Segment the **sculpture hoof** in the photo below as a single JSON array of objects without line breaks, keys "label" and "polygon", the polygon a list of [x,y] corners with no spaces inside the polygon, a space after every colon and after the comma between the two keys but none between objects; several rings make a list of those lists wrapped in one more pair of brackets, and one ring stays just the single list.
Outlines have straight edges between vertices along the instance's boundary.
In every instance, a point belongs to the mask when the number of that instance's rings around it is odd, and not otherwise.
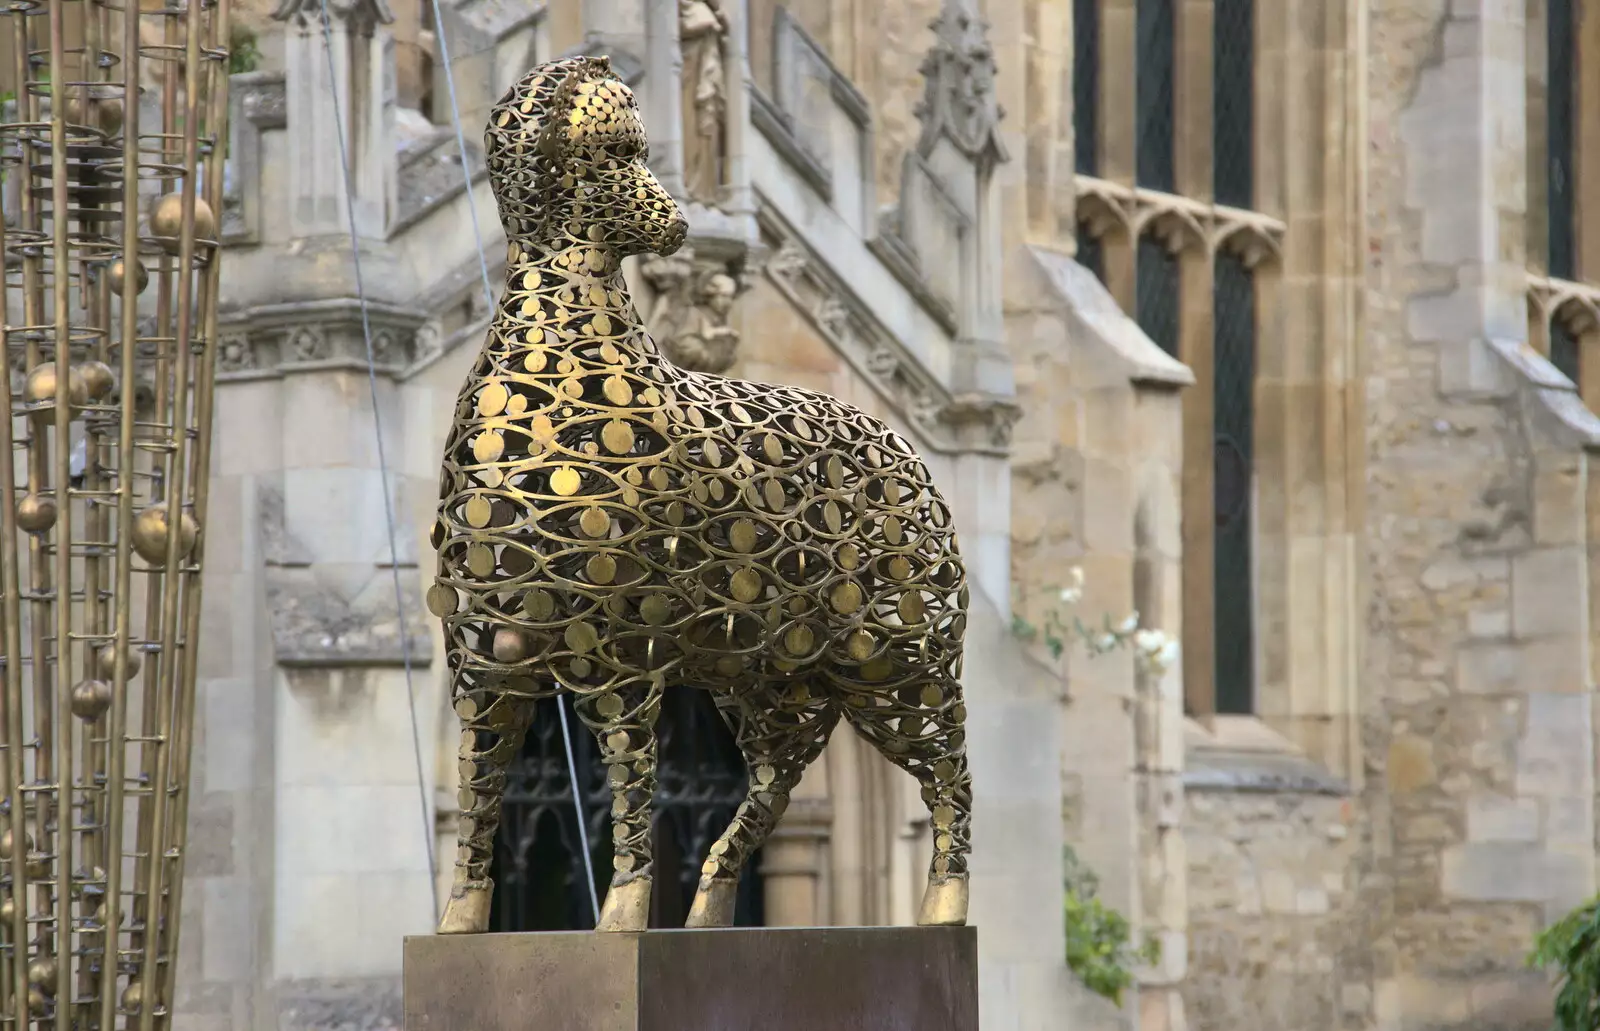
[{"label": "sculpture hoof", "polygon": [[453,889],[447,902],[438,929],[438,934],[465,934],[486,932],[489,924],[493,886],[492,880],[479,885],[459,886]]},{"label": "sculpture hoof", "polygon": [[700,887],[695,897],[685,923],[686,928],[724,928],[733,926],[738,880],[729,878],[715,878]]},{"label": "sculpture hoof", "polygon": [[651,878],[640,877],[621,885],[613,885],[609,890],[604,901],[596,930],[603,932],[630,932],[643,931],[647,928],[651,897]]},{"label": "sculpture hoof", "polygon": [[968,880],[964,877],[950,877],[942,881],[930,882],[922,901],[917,921],[918,926],[964,926],[967,922],[969,895]]}]

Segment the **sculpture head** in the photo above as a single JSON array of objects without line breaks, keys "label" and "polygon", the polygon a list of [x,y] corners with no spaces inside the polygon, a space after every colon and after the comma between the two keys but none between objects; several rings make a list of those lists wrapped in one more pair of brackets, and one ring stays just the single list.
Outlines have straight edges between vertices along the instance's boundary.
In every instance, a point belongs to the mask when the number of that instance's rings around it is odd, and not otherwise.
[{"label": "sculpture head", "polygon": [[722,318],[728,316],[731,312],[738,293],[738,283],[730,276],[724,273],[716,273],[709,277],[701,289],[704,302],[711,311]]},{"label": "sculpture head", "polygon": [[647,167],[648,144],[638,106],[630,89],[612,73],[608,57],[577,57],[540,65],[514,84],[492,110],[485,136],[488,172],[508,238],[538,250],[561,249],[578,243],[608,248],[616,258],[647,252],[670,254],[682,245],[688,227],[681,210]]}]

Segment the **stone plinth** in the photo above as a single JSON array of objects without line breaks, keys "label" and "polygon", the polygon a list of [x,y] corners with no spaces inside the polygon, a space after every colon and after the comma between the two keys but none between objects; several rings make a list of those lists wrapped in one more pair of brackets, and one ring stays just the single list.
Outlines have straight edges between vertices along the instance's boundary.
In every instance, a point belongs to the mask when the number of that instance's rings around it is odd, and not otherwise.
[{"label": "stone plinth", "polygon": [[410,937],[403,946],[405,1031],[976,1031],[978,1026],[976,933],[974,928],[885,928],[745,929],[607,934],[572,932]]}]

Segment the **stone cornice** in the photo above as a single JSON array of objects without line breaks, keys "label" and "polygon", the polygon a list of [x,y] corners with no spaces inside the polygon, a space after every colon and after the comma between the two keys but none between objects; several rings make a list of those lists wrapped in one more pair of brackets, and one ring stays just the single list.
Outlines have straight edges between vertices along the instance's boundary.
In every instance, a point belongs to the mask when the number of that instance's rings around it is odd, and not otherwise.
[{"label": "stone cornice", "polygon": [[[979,453],[1002,456],[1009,452],[1011,432],[1022,411],[1013,398],[978,394],[953,395],[874,315],[872,307],[842,281],[769,204],[760,206],[756,216],[771,253],[763,268],[767,278],[819,333],[922,437],[931,450],[946,453]],[[951,347],[970,346],[953,340]]]},{"label": "stone cornice", "polygon": [[[368,356],[360,304],[354,297],[328,300],[268,305],[220,313],[217,371],[219,381],[278,377],[286,373],[338,369],[367,369]],[[427,321],[427,313],[369,300],[368,312],[375,363],[381,375],[396,376],[419,359],[419,330]]]}]

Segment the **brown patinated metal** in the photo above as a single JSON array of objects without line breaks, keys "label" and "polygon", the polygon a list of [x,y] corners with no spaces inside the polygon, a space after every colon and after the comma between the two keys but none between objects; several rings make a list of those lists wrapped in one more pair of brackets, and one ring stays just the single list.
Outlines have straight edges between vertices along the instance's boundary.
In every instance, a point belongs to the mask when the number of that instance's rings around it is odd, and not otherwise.
[{"label": "brown patinated metal", "polygon": [[976,928],[903,928],[750,929],[597,935],[582,932],[409,938],[404,945],[405,1031],[735,1031],[977,1031],[978,1019]]},{"label": "brown patinated metal", "polygon": [[728,926],[741,868],[771,832],[807,765],[818,757],[840,716],[918,782],[934,823],[934,858],[918,922],[961,925],[966,917],[971,786],[965,753],[960,672],[968,590],[950,512],[912,446],[881,422],[829,396],[793,387],[751,383],[678,368],[652,342],[632,304],[620,263],[631,254],[673,252],[685,240],[685,218],[646,166],[647,144],[634,97],[602,58],[577,58],[540,66],[513,86],[493,110],[486,138],[489,170],[509,242],[506,287],[484,349],[460,394],[445,454],[435,543],[440,565],[428,605],[444,622],[461,737],[461,823],[455,883],[440,930],[467,933],[487,928],[491,887],[488,872],[507,764],[520,746],[536,698],[566,691],[603,748],[613,789],[614,872],[598,927],[611,931],[644,929],[651,885],[651,799],[656,783],[656,722],[663,690],[708,689],[736,736],[752,776],[747,798],[706,859],[689,926]]},{"label": "brown patinated metal", "polygon": [[177,962],[200,606],[199,585],[208,478],[218,286],[217,229],[226,110],[228,0],[170,6],[21,0],[0,11],[0,91],[8,98],[0,129],[5,220],[0,232],[5,277],[0,302],[9,385],[7,417],[0,418],[0,607],[4,680],[0,712],[0,1026],[148,1030],[169,1025]]}]

